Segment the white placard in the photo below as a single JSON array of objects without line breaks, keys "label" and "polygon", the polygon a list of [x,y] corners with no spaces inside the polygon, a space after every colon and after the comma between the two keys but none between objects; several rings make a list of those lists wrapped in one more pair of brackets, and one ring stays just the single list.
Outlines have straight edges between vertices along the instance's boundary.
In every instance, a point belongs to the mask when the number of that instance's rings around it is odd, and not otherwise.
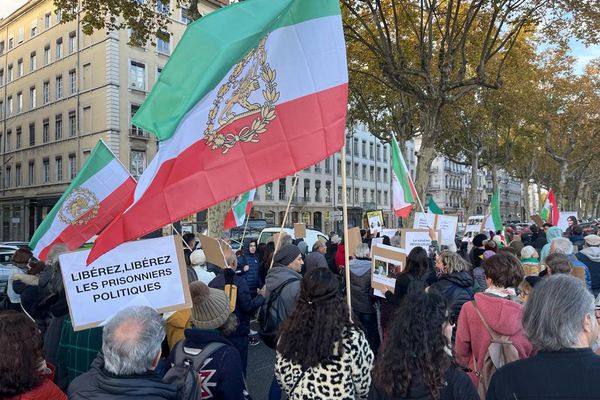
[{"label": "white placard", "polygon": [[568,218],[572,216],[576,218],[577,218],[578,214],[579,213],[575,212],[566,211],[564,212],[560,212],[559,217],[559,219],[557,225],[563,232],[567,229],[569,225],[568,222]]},{"label": "white placard", "polygon": [[[432,242],[429,236],[429,232],[424,230],[402,230],[401,246],[407,254],[413,249],[417,247],[421,247],[427,251]],[[439,231],[435,231],[437,240],[439,237]]]},{"label": "white placard", "polygon": [[159,238],[127,242],[105,254],[88,266],[85,262],[90,250],[77,251],[60,255],[60,264],[72,322],[75,331],[98,326],[119,311],[132,304],[144,303],[150,305],[159,312],[172,311],[192,307],[189,292],[181,239],[178,235]]},{"label": "white placard", "polygon": [[375,235],[382,230],[383,226],[383,216],[382,211],[378,210],[379,211],[373,211],[367,212],[367,217],[369,225],[370,233],[374,235]]},{"label": "white placard", "polygon": [[402,249],[381,244],[379,244],[372,247],[372,267],[371,284],[374,290],[374,295],[385,298],[385,292],[389,291],[394,292],[396,280],[395,271],[398,267],[400,271],[404,270],[406,261],[406,252]]},{"label": "white placard", "polygon": [[436,228],[435,229],[439,231],[441,236],[440,244],[450,246],[454,243],[458,226],[458,217],[449,215],[438,215]]},{"label": "white placard", "polygon": [[436,214],[430,213],[416,212],[414,218],[413,225],[413,229],[427,229],[431,228],[435,229],[436,219]]},{"label": "white placard", "polygon": [[399,229],[392,229],[386,228],[381,230],[381,237],[386,236],[387,236],[391,239],[395,235],[398,230]]}]

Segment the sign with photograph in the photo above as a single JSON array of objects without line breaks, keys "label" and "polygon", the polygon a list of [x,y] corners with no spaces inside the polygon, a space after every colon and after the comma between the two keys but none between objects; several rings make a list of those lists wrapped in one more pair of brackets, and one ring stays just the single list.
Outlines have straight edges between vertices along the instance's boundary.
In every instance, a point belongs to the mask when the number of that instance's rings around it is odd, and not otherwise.
[{"label": "sign with photograph", "polygon": [[559,219],[557,225],[563,232],[569,227],[568,220],[569,217],[573,217],[577,218],[578,214],[577,212],[566,211],[564,212],[560,212],[559,217]]},{"label": "sign with photograph", "polygon": [[380,244],[372,247],[372,265],[371,284],[374,290],[375,295],[385,298],[385,294],[388,290],[393,293],[395,289],[396,275],[404,270],[406,263],[406,254],[403,249]]},{"label": "sign with photograph", "polygon": [[414,216],[413,229],[427,229],[431,228],[435,229],[436,222],[436,218],[437,214],[431,213],[416,212]]},{"label": "sign with photograph", "polygon": [[373,211],[367,212],[367,217],[369,225],[370,233],[375,235],[376,234],[380,232],[383,228],[384,223],[383,218],[383,214],[381,210],[377,210],[379,211]]}]

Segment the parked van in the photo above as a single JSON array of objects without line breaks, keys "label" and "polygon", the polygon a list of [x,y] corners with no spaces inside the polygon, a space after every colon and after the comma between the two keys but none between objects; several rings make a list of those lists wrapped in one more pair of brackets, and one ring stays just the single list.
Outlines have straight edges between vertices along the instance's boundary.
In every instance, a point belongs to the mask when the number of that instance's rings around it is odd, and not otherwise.
[{"label": "parked van", "polygon": [[[319,231],[310,229],[306,229],[306,235],[304,241],[308,246],[308,251],[310,252],[315,242],[319,240],[325,243],[329,239],[326,235]],[[273,236],[279,232],[281,228],[275,227],[267,228],[262,230],[259,236],[258,243],[267,243],[272,240],[273,240]],[[285,228],[282,230],[295,240],[294,229],[290,228]]]}]

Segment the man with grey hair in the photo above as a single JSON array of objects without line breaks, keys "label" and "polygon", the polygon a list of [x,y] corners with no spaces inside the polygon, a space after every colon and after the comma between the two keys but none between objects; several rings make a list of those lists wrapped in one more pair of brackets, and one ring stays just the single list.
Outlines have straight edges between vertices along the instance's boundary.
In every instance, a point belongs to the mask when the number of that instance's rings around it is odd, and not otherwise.
[{"label": "man with grey hair", "polygon": [[592,348],[598,337],[598,323],[595,311],[594,299],[591,293],[583,287],[580,280],[568,275],[557,275],[541,280],[532,291],[525,306],[523,317],[523,328],[530,341],[539,351],[536,356],[516,361],[501,368],[493,376],[487,394],[487,400],[570,399],[600,399],[600,387],[596,382],[600,374],[600,356],[593,353]]},{"label": "man with grey hair", "polygon": [[326,245],[323,241],[317,240],[313,245],[311,253],[307,255],[304,263],[306,272],[308,272],[313,269],[320,268],[328,268],[328,264],[326,259],[324,255],[327,249]]},{"label": "man with grey hair", "polygon": [[76,378],[70,385],[68,389],[68,398],[73,400],[132,399],[150,399],[154,400],[171,399],[178,399],[178,385],[165,383],[154,371],[158,364],[161,354],[161,344],[165,336],[165,330],[161,316],[153,308],[142,306],[127,308],[118,312],[103,328],[103,336],[102,351],[92,364],[90,371]]},{"label": "man with grey hair", "polygon": [[[550,254],[559,253],[567,255],[569,259],[573,266],[573,273],[579,275],[584,275],[587,288],[591,291],[592,289],[592,284],[590,272],[588,268],[585,264],[578,260],[573,251],[573,245],[570,240],[566,238],[561,237],[553,239],[550,244]],[[579,273],[582,269],[585,274],[577,274],[576,269],[579,269]]]}]

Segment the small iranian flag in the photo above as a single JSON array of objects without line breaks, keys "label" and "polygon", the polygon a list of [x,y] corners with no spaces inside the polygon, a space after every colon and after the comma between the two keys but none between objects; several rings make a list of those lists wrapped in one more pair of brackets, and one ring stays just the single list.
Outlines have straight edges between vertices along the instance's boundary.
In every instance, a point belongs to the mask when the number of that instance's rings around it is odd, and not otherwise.
[{"label": "small iranian flag", "polygon": [[392,177],[393,207],[395,215],[402,218],[407,218],[411,212],[412,206],[415,203],[417,195],[413,182],[395,137],[392,135],[391,149],[392,167]]},{"label": "small iranian flag", "polygon": [[433,199],[433,197],[429,197],[427,208],[427,211],[430,213],[441,215],[443,214],[443,212]]},{"label": "small iranian flag", "polygon": [[226,216],[224,222],[224,229],[229,229],[243,225],[245,223],[246,217],[250,212],[252,208],[253,202],[254,197],[257,189],[254,189],[241,195],[236,199],[232,205],[232,207]]},{"label": "small iranian flag", "polygon": [[88,159],[65,192],[43,221],[35,232],[30,243],[34,256],[41,260],[46,260],[49,250],[56,245],[63,244],[70,250],[76,249],[100,231],[131,204],[136,183],[128,171],[120,162],[101,139],[93,150]]},{"label": "small iranian flag", "polygon": [[490,204],[489,213],[486,219],[485,226],[486,230],[495,232],[500,231],[503,229],[500,207],[499,190],[496,190],[492,197],[492,199]]},{"label": "small iranian flag", "polygon": [[557,202],[554,194],[551,188],[548,193],[543,207],[541,211],[541,217],[544,221],[549,222],[556,226],[558,222],[560,215]]}]

